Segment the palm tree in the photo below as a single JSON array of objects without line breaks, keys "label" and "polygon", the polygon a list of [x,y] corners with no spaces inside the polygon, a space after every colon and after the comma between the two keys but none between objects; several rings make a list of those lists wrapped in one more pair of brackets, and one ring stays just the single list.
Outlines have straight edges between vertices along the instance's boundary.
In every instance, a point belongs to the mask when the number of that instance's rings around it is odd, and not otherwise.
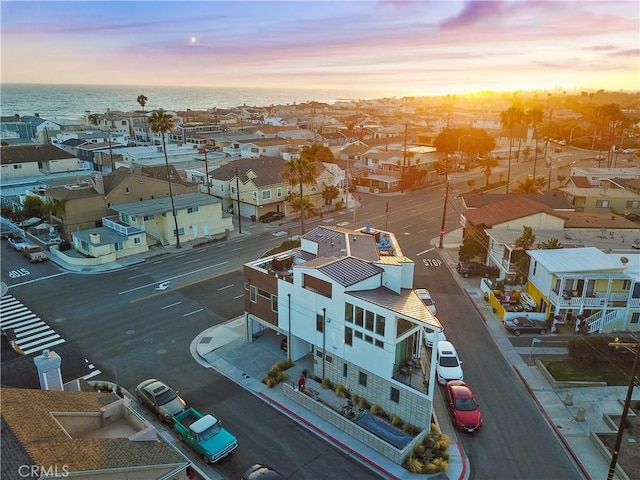
[{"label": "palm tree", "polygon": [[485,154],[480,161],[479,165],[486,178],[485,187],[488,187],[492,169],[498,166],[498,163],[495,157],[489,154]]},{"label": "palm tree", "polygon": [[[148,98],[143,94],[142,94],[137,97],[137,101],[141,106],[143,111],[143,115],[145,118],[145,125],[148,125],[146,120],[145,110],[145,106],[148,100]],[[147,130],[147,137],[149,136],[148,133],[148,127]]]},{"label": "palm tree", "polygon": [[514,193],[529,194],[539,194],[540,192],[537,185],[535,178],[530,176],[528,176],[522,180],[518,180],[517,184],[513,190]]},{"label": "palm tree", "polygon": [[538,126],[543,120],[544,116],[544,112],[539,108],[535,108],[527,111],[526,114],[527,121],[533,125],[534,134],[535,138],[535,147],[533,173],[534,179],[536,175],[536,170],[538,154],[539,150],[538,144],[539,140],[538,135]]},{"label": "palm tree", "polygon": [[169,191],[175,228],[176,240],[176,248],[181,248],[180,240],[177,217],[173,195],[171,178],[172,174],[170,170],[166,148],[165,135],[172,130],[173,125],[172,116],[162,109],[153,111],[149,118],[149,125],[152,131],[161,135],[163,150],[165,159],[166,173],[169,187]]},{"label": "palm tree", "polygon": [[[311,158],[311,151],[309,147],[305,147],[301,152],[300,156],[291,160],[286,161],[284,169],[280,173],[281,178],[290,186],[299,186],[300,193],[299,198],[299,206],[304,206],[304,197],[303,188],[304,184],[311,184],[316,180],[317,174],[317,164]],[[301,227],[301,234],[305,235],[305,228],[304,221],[306,208],[299,208]]]},{"label": "palm tree", "polygon": [[518,108],[514,106],[501,113],[501,125],[509,130],[509,149],[508,164],[506,188],[506,194],[509,190],[511,163],[511,158],[513,146],[513,132],[514,128],[522,124],[524,120],[524,113]]},{"label": "palm tree", "polygon": [[302,218],[306,215],[315,215],[317,210],[315,206],[312,202],[309,196],[300,197],[298,196],[292,196],[288,202],[293,211],[295,212]]}]

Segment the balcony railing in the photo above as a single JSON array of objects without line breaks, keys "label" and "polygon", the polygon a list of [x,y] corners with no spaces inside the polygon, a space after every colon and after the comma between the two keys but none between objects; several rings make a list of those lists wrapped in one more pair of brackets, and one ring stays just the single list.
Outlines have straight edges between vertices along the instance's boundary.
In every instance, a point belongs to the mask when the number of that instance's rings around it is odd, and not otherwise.
[{"label": "balcony railing", "polygon": [[129,225],[121,221],[116,215],[112,217],[103,217],[102,221],[104,227],[111,229],[120,233],[124,235],[128,236],[141,233],[145,231],[144,225]]},{"label": "balcony railing", "polygon": [[636,298],[630,298],[631,292],[614,292],[609,294],[596,292],[591,296],[582,297],[580,293],[576,293],[572,292],[571,295],[567,292],[561,295],[552,291],[549,297],[550,301],[562,307],[582,307],[591,309],[598,308],[602,308],[606,306],[614,307],[619,306],[624,306],[628,303],[633,308],[637,308],[640,304],[640,299]]}]

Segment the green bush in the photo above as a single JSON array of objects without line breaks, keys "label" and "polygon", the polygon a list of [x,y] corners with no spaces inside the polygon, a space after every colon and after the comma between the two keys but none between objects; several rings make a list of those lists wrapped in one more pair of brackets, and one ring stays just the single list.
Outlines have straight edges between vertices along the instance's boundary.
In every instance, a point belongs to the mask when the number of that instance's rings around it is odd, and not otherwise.
[{"label": "green bush", "polygon": [[430,433],[424,437],[423,441],[419,444],[415,445],[403,464],[404,468],[413,473],[432,474],[444,472],[448,469],[448,463],[449,457],[448,448],[450,444],[450,440],[448,436],[442,434],[440,430],[436,425],[432,423]]}]

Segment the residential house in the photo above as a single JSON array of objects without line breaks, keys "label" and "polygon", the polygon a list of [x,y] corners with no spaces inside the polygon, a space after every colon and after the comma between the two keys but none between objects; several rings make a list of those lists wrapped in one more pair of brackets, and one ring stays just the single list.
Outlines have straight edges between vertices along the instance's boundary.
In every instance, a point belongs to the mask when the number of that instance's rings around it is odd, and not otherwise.
[{"label": "residential house", "polygon": [[73,232],[99,226],[103,217],[107,216],[109,209],[102,193],[98,192],[91,182],[82,181],[71,184],[47,188],[45,193],[46,201],[54,206],[51,215],[51,220],[63,238],[70,239]]},{"label": "residential house", "polygon": [[[134,240],[143,232],[164,245],[169,244],[175,245],[177,238],[173,216],[173,210],[170,197],[162,197],[149,200],[137,201],[123,204],[111,205],[111,210],[117,211],[117,217],[103,219],[104,226],[127,236],[127,239],[134,242],[133,250],[141,246]],[[228,235],[229,230],[233,230],[232,218],[222,210],[222,201],[212,196],[199,193],[188,193],[180,195],[174,195],[173,199],[177,220],[180,240],[185,242],[203,238]],[[94,246],[100,247],[102,242],[92,242],[92,234],[98,233],[91,230],[73,233],[73,237],[84,244],[82,248],[90,249]],[[114,244],[114,251],[118,251],[119,246]]]},{"label": "residential house", "polygon": [[[245,316],[249,339],[262,328],[271,329],[287,337],[288,354],[293,361],[310,354],[314,360],[313,375],[345,386],[350,392],[382,406],[384,410],[428,431],[435,388],[435,349],[426,348],[427,337],[437,338],[443,330],[441,324],[416,295],[413,289],[414,261],[403,255],[394,235],[390,232],[319,226],[303,235],[299,248],[247,263],[244,267],[245,295]],[[406,367],[417,363],[424,368],[424,385],[411,384]]]},{"label": "residential house", "polygon": [[50,137],[57,132],[62,130],[62,125],[58,122],[41,118],[37,112],[34,116],[20,116],[21,121],[25,122],[31,125],[33,133],[32,141],[43,144],[49,143]]},{"label": "residential house", "polygon": [[245,158],[272,157],[280,157],[284,149],[289,146],[289,142],[286,139],[278,137],[269,138],[248,140],[240,140],[240,157]]},{"label": "residential house", "polygon": [[583,188],[573,187],[566,187],[559,189],[576,211],[590,212],[611,213],[622,215],[632,213],[640,216],[640,193],[622,187],[609,180],[600,180],[600,186]]},{"label": "residential house", "polygon": [[528,280],[527,291],[539,305],[539,310],[551,316],[558,316],[568,324],[579,315],[584,319],[588,332],[640,331],[640,262],[637,254],[623,255],[616,253],[607,254],[594,247],[568,249],[532,250],[527,252],[531,259]]},{"label": "residential house", "polygon": [[29,144],[33,142],[35,135],[33,127],[31,123],[21,120],[19,115],[15,114],[14,116],[4,116],[0,118],[0,140],[9,144],[10,145]]},{"label": "residential house", "polygon": [[[281,173],[285,169],[286,161],[281,157],[262,157],[256,158],[238,159],[231,161],[210,172],[211,184],[211,194],[221,199],[224,203],[224,207],[238,213],[238,199],[240,216],[255,219],[267,213],[274,211],[288,213],[287,199],[292,193],[299,194],[299,185],[293,186],[288,185],[282,180]],[[318,174],[314,184],[304,186],[304,195],[308,195],[314,206],[319,210],[323,205],[322,191],[325,185],[337,186],[343,177],[343,171],[318,162]]]},{"label": "residential house", "polygon": [[3,449],[2,478],[37,478],[60,477],[144,480],[152,478],[169,478],[179,480],[187,480],[190,460],[163,439],[151,424],[129,407],[126,401],[115,394],[84,391],[41,390],[18,388],[3,388],[0,392],[2,400],[2,430],[1,437]]},{"label": "residential house", "polygon": [[1,179],[5,182],[26,177],[40,176],[64,172],[81,172],[86,169],[86,165],[75,156],[53,145],[19,145],[15,146],[6,146],[1,148],[0,155]]}]

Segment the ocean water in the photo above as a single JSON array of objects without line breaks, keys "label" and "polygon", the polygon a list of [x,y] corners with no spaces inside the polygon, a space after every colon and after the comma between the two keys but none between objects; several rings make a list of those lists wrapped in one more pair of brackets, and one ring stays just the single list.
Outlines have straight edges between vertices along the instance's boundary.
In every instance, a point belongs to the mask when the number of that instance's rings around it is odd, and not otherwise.
[{"label": "ocean water", "polygon": [[148,98],[145,111],[162,108],[166,110],[206,109],[215,107],[220,108],[228,108],[242,106],[263,106],[299,103],[314,101],[332,104],[339,100],[352,100],[378,98],[384,96],[362,92],[329,90],[273,89],[257,89],[198,87],[128,86],[6,84],[5,84],[0,86],[0,115],[4,116],[40,114],[41,118],[75,118],[84,116],[87,111],[100,114],[112,111],[125,111],[142,110],[136,98],[142,94]]}]

